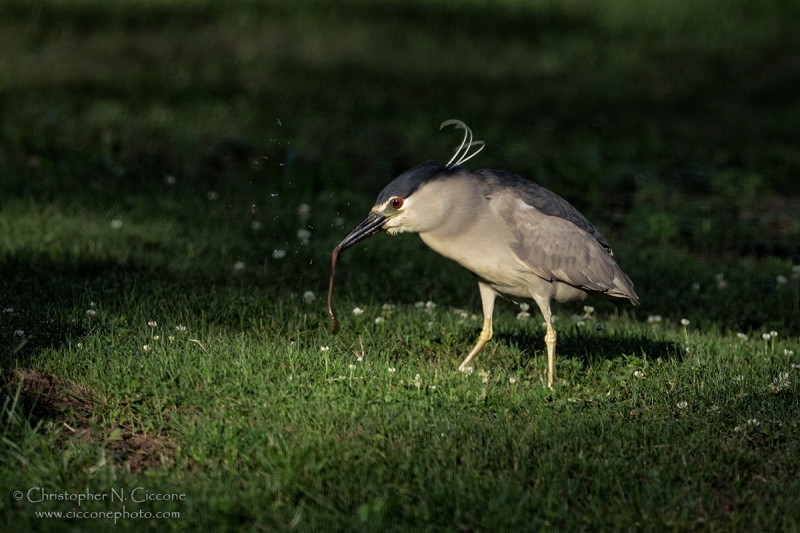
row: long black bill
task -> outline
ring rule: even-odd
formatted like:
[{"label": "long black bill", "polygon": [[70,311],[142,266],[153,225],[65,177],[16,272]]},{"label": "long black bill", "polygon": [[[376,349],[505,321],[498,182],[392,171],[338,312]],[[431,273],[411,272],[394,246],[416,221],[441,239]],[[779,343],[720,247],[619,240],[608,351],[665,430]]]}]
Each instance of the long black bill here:
[{"label": "long black bill", "polygon": [[367,238],[381,231],[386,218],[385,216],[374,213],[370,213],[367,217],[352,230],[342,241],[337,247],[340,253],[346,249]]}]

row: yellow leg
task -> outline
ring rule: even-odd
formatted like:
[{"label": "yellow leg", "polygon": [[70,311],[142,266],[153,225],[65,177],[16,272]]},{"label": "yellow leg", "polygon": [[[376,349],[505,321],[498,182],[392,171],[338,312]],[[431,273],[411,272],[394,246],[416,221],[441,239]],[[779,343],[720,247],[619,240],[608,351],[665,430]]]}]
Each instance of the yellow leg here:
[{"label": "yellow leg", "polygon": [[557,334],[552,324],[550,305],[549,298],[538,298],[534,296],[534,299],[537,303],[541,311],[545,321],[546,328],[545,341],[547,349],[548,359],[548,368],[547,385],[551,390],[555,377],[555,358]]},{"label": "yellow leg", "polygon": [[473,359],[484,347],[492,337],[493,333],[492,326],[492,322],[491,318],[484,318],[484,325],[478,340],[473,348],[459,366],[460,371],[466,371],[469,365]]},{"label": "yellow leg", "polygon": [[484,318],[483,328],[476,344],[459,366],[459,370],[463,372],[467,370],[468,366],[493,336],[492,322],[493,308],[496,295],[495,291],[490,287],[482,282],[479,282],[479,287],[482,303]]},{"label": "yellow leg", "polygon": [[547,331],[545,336],[545,340],[548,356],[548,388],[552,389],[555,371],[555,353],[557,336],[556,332],[552,326],[550,320],[546,320]]}]

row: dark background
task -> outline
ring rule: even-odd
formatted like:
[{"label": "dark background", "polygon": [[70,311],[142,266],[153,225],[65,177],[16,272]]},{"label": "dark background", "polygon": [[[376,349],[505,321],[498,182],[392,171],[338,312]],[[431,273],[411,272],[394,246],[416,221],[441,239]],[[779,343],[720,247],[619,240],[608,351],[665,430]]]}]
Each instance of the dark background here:
[{"label": "dark background", "polygon": [[[384,2],[40,1],[8,0],[0,6],[0,207],[7,220],[0,263],[5,301],[12,301],[33,286],[45,287],[41,302],[69,300],[85,285],[109,292],[167,282],[188,291],[202,285],[246,282],[277,295],[325,289],[329,251],[368,210],[376,193],[397,174],[428,159],[446,162],[460,138],[458,131],[437,132],[438,124],[449,117],[464,120],[488,146],[469,166],[505,169],[533,180],[568,199],[604,232],[643,299],[633,314],[643,319],[654,313],[739,330],[774,328],[798,333],[798,274],[790,268],[800,262],[800,50],[800,8],[796,2],[633,2]],[[425,249],[418,239],[377,237],[369,246],[348,253],[340,278],[350,298],[382,301],[387,285],[398,303],[432,299],[452,305],[478,304],[470,277]],[[311,205],[312,221],[297,220],[298,204]],[[312,230],[311,244],[298,247],[297,229]],[[93,235],[108,246],[74,248]],[[126,231],[108,231],[110,220],[123,217]],[[288,249],[287,261],[272,260],[273,249]],[[238,261],[255,266],[231,275],[231,265]],[[37,227],[36,216],[55,229]]]}]

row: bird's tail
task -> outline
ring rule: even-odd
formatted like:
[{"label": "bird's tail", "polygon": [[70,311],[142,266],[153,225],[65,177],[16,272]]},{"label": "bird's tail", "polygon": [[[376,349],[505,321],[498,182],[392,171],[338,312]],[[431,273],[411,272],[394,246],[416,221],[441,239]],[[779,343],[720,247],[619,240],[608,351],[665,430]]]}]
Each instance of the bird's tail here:
[{"label": "bird's tail", "polygon": [[633,283],[626,273],[616,264],[614,279],[613,277],[612,286],[602,295],[607,299],[617,304],[625,304],[638,305],[639,301],[639,297],[635,291]]}]

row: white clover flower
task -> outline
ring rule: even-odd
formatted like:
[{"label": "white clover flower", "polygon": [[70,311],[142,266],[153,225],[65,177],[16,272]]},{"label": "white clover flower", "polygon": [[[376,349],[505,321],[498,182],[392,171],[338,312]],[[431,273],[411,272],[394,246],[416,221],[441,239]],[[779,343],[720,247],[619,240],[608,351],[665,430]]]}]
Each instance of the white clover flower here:
[{"label": "white clover flower", "polygon": [[420,374],[416,374],[414,380],[414,385],[419,389],[421,386],[422,382]]},{"label": "white clover flower", "polygon": [[303,295],[303,300],[307,303],[312,303],[315,299],[316,297],[313,291],[305,291]]},{"label": "white clover flower", "polygon": [[3,312],[10,314],[13,313],[13,308],[9,308],[11,307],[3,309]]},{"label": "white clover flower", "polygon": [[779,285],[783,285],[787,284],[788,281],[786,277],[781,275],[779,275],[776,277],[776,281]]},{"label": "white clover flower", "polygon": [[690,323],[690,321],[688,319],[684,318],[680,320],[682,327],[687,327]]},{"label": "white clover flower", "polygon": [[234,270],[238,271],[244,269],[245,267],[245,263],[241,261],[237,261],[233,266]]},{"label": "white clover flower", "polygon": [[676,404],[679,409],[684,409],[688,407],[688,403],[685,401],[681,401]]},{"label": "white clover flower", "polygon": [[577,320],[576,326],[580,327],[584,327],[585,326],[585,322],[583,320],[579,320],[578,322]]},{"label": "white clover flower", "polygon": [[396,373],[396,368],[392,367],[390,367],[389,366],[388,371],[390,374]]},{"label": "white clover flower", "polygon": [[153,328],[157,326],[157,322],[155,321],[148,321],[147,324],[149,327]]},{"label": "white clover flower", "polygon": [[794,351],[789,349],[784,349],[784,355],[785,355],[789,356],[794,355]]},{"label": "white clover flower", "polygon": [[479,371],[478,374],[482,379],[482,383],[486,384],[489,383],[490,374],[491,372],[487,370],[482,370],[484,371]]},{"label": "white clover flower", "polygon": [[218,194],[217,192],[212,190],[207,192],[207,196],[208,200],[213,201],[217,200],[219,195]]},{"label": "white clover flower", "polygon": [[753,426],[753,427],[757,427],[760,426],[760,421],[754,418],[747,420],[747,424]]},{"label": "white clover flower", "polygon": [[530,317],[530,315],[529,313],[525,311],[522,311],[516,315],[516,318],[519,320],[524,320]]},{"label": "white clover flower", "polygon": [[421,308],[425,307],[425,302],[423,301],[418,301],[414,304],[416,308]]},{"label": "white clover flower", "polygon": [[774,331],[770,331],[769,336],[770,334],[770,337],[774,338],[778,336],[778,332],[773,330]]},{"label": "white clover flower", "polygon": [[394,310],[396,306],[393,304],[385,303],[382,305],[382,309],[385,311],[390,312]]},{"label": "white clover flower", "polygon": [[766,341],[766,340],[770,340],[771,336],[770,333],[766,333],[766,332],[762,334],[762,339]]},{"label": "white clover flower", "polygon": [[792,369],[799,370],[800,370],[800,363],[791,363],[790,365]]},{"label": "white clover flower", "polygon": [[640,379],[644,379],[645,375],[644,374],[641,370],[638,370],[634,371],[634,376]]},{"label": "white clover flower", "polygon": [[717,281],[717,286],[719,290],[723,290],[727,288],[729,285],[727,281],[723,279]]},{"label": "white clover flower", "polygon": [[784,389],[788,388],[790,384],[789,379],[789,372],[779,373],[777,377],[773,379],[772,383],[769,388],[771,392],[776,393]]},{"label": "white clover flower", "polygon": [[724,279],[724,275],[723,273],[719,273],[715,275],[715,279],[718,281],[720,281]]},{"label": "white clover flower", "polygon": [[513,376],[509,378],[509,383],[511,384],[515,384],[517,381],[517,379]]},{"label": "white clover flower", "polygon": [[700,290],[701,286],[700,283],[695,282],[695,283],[692,284],[692,290],[696,292]]},{"label": "white clover flower", "polygon": [[520,303],[519,306],[521,311],[524,312],[528,311],[530,307],[529,304],[525,303]]},{"label": "white clover flower", "polygon": [[469,375],[471,375],[472,374],[474,370],[472,366],[471,366],[464,368],[464,372]]},{"label": "white clover flower", "polygon": [[745,334],[741,332],[739,332],[738,334],[737,332],[737,337],[742,340],[747,340],[748,336]]},{"label": "white clover flower", "polygon": [[168,340],[170,341],[174,341],[175,337],[173,336],[168,336]]},{"label": "white clover flower", "polygon": [[463,311],[459,313],[460,317],[460,318],[465,319],[469,317],[469,313],[465,311]]},{"label": "white clover flower", "polygon": [[19,329],[17,330],[15,330],[14,334],[20,337],[24,337],[25,334],[23,330]]},{"label": "white clover flower", "polygon": [[363,356],[360,356],[360,354],[357,358],[357,362],[362,362],[363,360]]},{"label": "white clover flower", "polygon": [[380,324],[384,322],[386,320],[382,317],[378,317],[376,318],[375,319],[375,324]]},{"label": "white clover flower", "polygon": [[178,331],[183,332],[184,332],[188,329],[185,326],[181,325],[177,325],[175,329]]},{"label": "white clover flower", "polygon": [[88,309],[86,312],[87,316],[92,317],[96,315],[96,311],[93,309]]},{"label": "white clover flower", "polygon": [[356,369],[356,365],[354,364],[349,364],[349,369],[352,370]]},{"label": "white clover flower", "polygon": [[285,257],[286,255],[286,251],[281,249],[275,249],[272,254],[272,258],[275,259],[281,259]]},{"label": "white clover flower", "polygon": [[123,224],[121,220],[117,219],[113,219],[110,223],[112,229],[117,229],[121,228]]},{"label": "white clover flower", "polygon": [[158,335],[156,335],[152,338],[157,341],[160,339],[160,336]]},{"label": "white clover flower", "polygon": [[256,220],[255,220],[251,222],[251,229],[254,231],[259,231],[262,229],[263,225],[260,221]]},{"label": "white clover flower", "polygon": [[425,308],[428,310],[432,310],[432,309],[436,308],[437,305],[433,302],[431,301],[427,301],[425,304]]},{"label": "white clover flower", "polygon": [[320,349],[321,352],[328,352],[329,350],[329,346],[321,346]]},{"label": "white clover flower", "polygon": [[170,186],[175,185],[176,181],[176,178],[172,175],[166,175],[164,178],[165,183]]},{"label": "white clover flower", "polygon": [[583,309],[585,314],[590,315],[595,311],[593,310],[595,310],[593,306],[584,306]]},{"label": "white clover flower", "polygon": [[149,351],[150,346],[146,344],[142,346],[142,350],[145,351]]},{"label": "white clover flower", "polygon": [[311,209],[310,205],[305,203],[301,203],[298,207],[296,212],[299,218],[304,221],[308,219],[310,216]]},{"label": "white clover flower", "polygon": [[311,237],[311,233],[309,230],[305,229],[301,229],[297,231],[297,237],[301,242],[301,244],[306,245],[309,243]]},{"label": "white clover flower", "polygon": [[357,316],[362,314],[365,311],[359,307],[355,307],[352,311],[353,314]]},{"label": "white clover flower", "polygon": [[662,322],[662,317],[659,315],[649,315],[647,319],[647,323],[653,324]]}]

